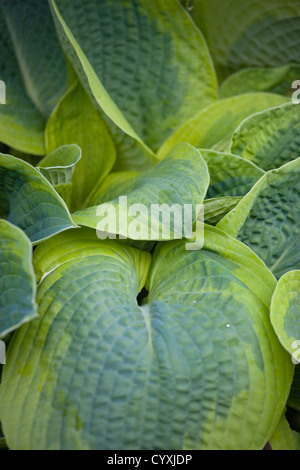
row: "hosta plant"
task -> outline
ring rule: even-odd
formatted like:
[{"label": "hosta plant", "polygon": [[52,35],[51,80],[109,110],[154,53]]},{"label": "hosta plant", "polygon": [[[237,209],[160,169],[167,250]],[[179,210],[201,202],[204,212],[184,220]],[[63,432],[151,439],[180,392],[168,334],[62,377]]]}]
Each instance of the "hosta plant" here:
[{"label": "hosta plant", "polygon": [[0,0],[0,79],[6,86],[0,110],[0,359],[2,363],[0,393],[0,448],[42,450],[142,450],[210,450],[300,449],[299,419],[300,403],[299,372],[300,352],[300,108],[292,99],[293,85],[300,77],[300,64],[297,53],[300,29],[300,4],[284,0],[251,1],[173,0]]}]

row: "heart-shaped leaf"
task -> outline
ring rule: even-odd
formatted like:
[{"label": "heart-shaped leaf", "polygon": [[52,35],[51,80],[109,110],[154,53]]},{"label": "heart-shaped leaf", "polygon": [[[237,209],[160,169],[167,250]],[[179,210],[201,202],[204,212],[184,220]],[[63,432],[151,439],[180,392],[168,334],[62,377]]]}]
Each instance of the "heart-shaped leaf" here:
[{"label": "heart-shaped leaf", "polygon": [[160,244],[156,251],[146,286],[149,290],[148,302],[139,307],[136,298],[145,282],[151,259],[149,254],[112,241],[99,241],[92,231],[84,229],[65,232],[42,243],[34,252],[35,268],[40,281],[37,295],[40,317],[18,331],[11,340],[1,388],[0,413],[5,434],[10,449],[250,449],[261,449],[273,433],[284,409],[293,373],[293,365],[288,354],[279,343],[269,320],[269,305],[276,282],[264,264],[249,248],[218,230],[206,226],[204,250],[186,252],[183,240]]}]

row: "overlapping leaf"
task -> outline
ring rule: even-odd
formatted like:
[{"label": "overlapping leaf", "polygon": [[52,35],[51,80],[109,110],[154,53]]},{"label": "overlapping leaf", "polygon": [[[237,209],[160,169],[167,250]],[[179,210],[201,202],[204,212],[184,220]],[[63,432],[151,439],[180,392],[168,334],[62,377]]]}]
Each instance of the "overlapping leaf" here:
[{"label": "overlapping leaf", "polygon": [[46,241],[35,250],[35,267],[39,281],[38,296],[40,318],[21,328],[11,340],[1,391],[0,414],[8,444],[11,449],[215,449],[261,449],[272,434],[283,411],[292,378],[293,368],[289,355],[280,345],[270,324],[268,311],[275,280],[262,261],[244,245],[212,227],[206,227],[204,250],[187,252],[183,241],[160,244],[155,254],[147,284],[149,295],[147,303],[139,307],[135,298],[145,283],[151,255],[113,241],[99,241],[91,230],[82,229],[66,232]]},{"label": "overlapping leaf", "polygon": [[299,149],[300,143],[300,107],[291,102],[253,115],[244,120],[236,130],[232,137],[231,152],[250,160],[265,170],[270,170],[281,166],[286,163],[299,157],[300,153]]},{"label": "overlapping leaf", "polygon": [[214,151],[215,150],[210,150],[200,149],[201,154],[207,163],[210,176],[210,185],[207,194],[207,198],[214,198],[222,196],[227,196],[236,197],[245,195],[264,174],[263,170],[245,159],[233,154]]},{"label": "overlapping leaf", "polygon": [[176,146],[168,156],[153,168],[137,176],[133,181],[127,180],[130,192],[122,195],[125,199],[116,198],[101,205],[93,206],[73,214],[73,219],[77,224],[95,228],[100,232],[106,232],[112,235],[116,234],[130,239],[147,240],[157,240],[190,237],[195,222],[201,210],[201,205],[205,197],[209,183],[209,175],[207,166],[199,151],[190,145],[184,143]]},{"label": "overlapping leaf", "polygon": [[[107,177],[96,191],[89,201],[89,206],[99,205],[117,198],[132,191],[137,178],[141,172],[128,171],[112,173]],[[208,223],[214,224],[222,218],[227,213],[236,206],[242,197],[226,197],[207,199],[203,201],[204,209],[204,213],[200,211],[200,219],[204,214],[204,220]],[[210,178],[210,186],[216,183],[215,192],[219,194],[222,191],[226,192],[226,184],[225,180],[231,172],[224,171],[220,178],[212,170],[210,174],[213,178],[213,184]],[[218,163],[221,163],[220,167],[225,171],[225,160],[226,154],[221,154],[220,161],[217,156],[216,159],[212,158],[212,163],[209,158],[210,151],[201,150],[201,154],[209,165],[210,163],[213,168],[217,169]],[[254,184],[254,180],[250,177],[251,171],[246,182],[250,185]],[[243,177],[243,183],[237,181],[237,186],[244,189],[245,178]],[[247,162],[247,167],[249,168],[247,161],[237,157],[238,160]],[[218,184],[218,179],[222,179],[222,183]],[[254,166],[253,167],[256,171],[261,171]],[[207,195],[211,192],[209,187]],[[255,171],[252,176],[255,179]],[[228,192],[231,191],[227,188]],[[224,160],[224,166],[222,164]]]},{"label": "overlapping leaf", "polygon": [[0,154],[0,177],[1,181],[0,192],[0,216],[6,219],[23,230],[34,244],[59,232],[76,226],[72,220],[68,209],[65,203],[40,171],[29,164],[17,158],[7,155]]},{"label": "overlapping leaf", "polygon": [[36,284],[35,276],[32,264],[32,247],[30,241],[24,233],[17,227],[0,218],[0,338],[5,336],[22,325],[37,316],[37,310],[35,302]]},{"label": "overlapping leaf", "polygon": [[287,102],[287,98],[277,95],[269,93],[250,93],[226,99],[220,100],[194,115],[175,131],[162,145],[157,154],[158,158],[162,158],[178,143],[183,142],[187,142],[196,147],[208,149],[225,140],[223,147],[217,150],[225,150],[227,143],[236,128],[244,119],[252,114]]},{"label": "overlapping leaf", "polygon": [[155,2],[141,1],[137,3],[132,1],[110,0],[101,1],[89,0],[83,3],[77,0],[70,3],[59,0],[51,0],[53,14],[64,49],[76,69],[81,81],[97,103],[116,126],[141,144],[147,150],[143,143],[155,151],[177,126],[217,98],[217,85],[211,59],[204,39],[180,4],[171,0],[163,0],[159,5]]},{"label": "overlapping leaf", "polygon": [[228,214],[218,223],[218,227],[241,240],[258,254],[264,261],[278,279],[285,273],[300,267],[300,243],[299,234],[300,228],[299,224],[300,216],[300,158],[285,165],[278,169],[269,171],[257,182],[253,188],[232,211]]}]

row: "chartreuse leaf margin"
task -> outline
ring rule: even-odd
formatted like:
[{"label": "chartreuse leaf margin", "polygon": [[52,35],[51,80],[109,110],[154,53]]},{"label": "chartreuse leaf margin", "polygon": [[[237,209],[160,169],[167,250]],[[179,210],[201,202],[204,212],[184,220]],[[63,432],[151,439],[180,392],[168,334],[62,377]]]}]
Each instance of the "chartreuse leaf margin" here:
[{"label": "chartreuse leaf margin", "polygon": [[235,129],[244,119],[253,114],[271,107],[277,106],[287,102],[287,98],[282,96],[270,93],[247,93],[236,96],[219,100],[203,109],[200,110],[175,130],[162,144],[157,153],[157,158],[163,159],[174,146],[181,142],[188,142],[196,147],[200,148],[209,149],[217,145],[222,146],[216,150],[226,150]]},{"label": "chartreuse leaf margin", "polygon": [[159,4],[142,0],[138,3],[124,2],[120,0],[107,0],[100,2],[89,0],[84,3],[76,0],[71,4],[58,0],[51,0],[50,4],[60,40],[65,52],[75,69],[81,82],[93,101],[103,111],[114,137],[120,158],[128,161],[128,152],[133,153],[132,147],[139,147],[139,160],[144,161],[152,157],[164,140],[172,133],[174,128],[184,122],[199,110],[217,99],[217,84],[213,64],[203,36],[178,1],[164,0]]},{"label": "chartreuse leaf margin", "polygon": [[[9,362],[4,371],[1,389],[0,414],[8,446],[13,449],[204,449],[260,449],[273,433],[285,406],[294,370],[289,354],[281,347],[269,319],[269,307],[276,280],[260,259],[246,246],[215,228],[205,226],[205,245],[202,250],[186,251],[184,241],[163,242],[157,246],[152,262],[150,254],[113,240],[99,241],[94,232],[88,229],[77,229],[59,234],[39,245],[34,253],[34,263],[39,283],[37,297],[40,317],[19,329],[10,342],[8,353]],[[145,284],[150,294],[142,306],[137,305],[137,295]]]},{"label": "chartreuse leaf margin", "polygon": [[[183,143],[178,145],[169,153],[167,157],[152,168],[138,175],[133,179],[128,180],[128,192],[124,191],[122,195],[126,200],[122,200],[118,197],[100,205],[93,206],[73,214],[73,219],[76,224],[96,229],[99,235],[103,232],[105,238],[108,234],[112,236],[119,235],[127,238],[141,240],[156,240],[186,238],[191,238],[193,227],[201,210],[201,206],[205,198],[209,183],[209,174],[206,162],[202,157],[200,151],[189,144]],[[184,223],[185,219],[184,210],[185,206],[190,214],[190,224]],[[173,208],[174,219],[168,218],[166,221],[166,215],[171,216],[169,208]],[[157,206],[157,211],[152,210]]]}]

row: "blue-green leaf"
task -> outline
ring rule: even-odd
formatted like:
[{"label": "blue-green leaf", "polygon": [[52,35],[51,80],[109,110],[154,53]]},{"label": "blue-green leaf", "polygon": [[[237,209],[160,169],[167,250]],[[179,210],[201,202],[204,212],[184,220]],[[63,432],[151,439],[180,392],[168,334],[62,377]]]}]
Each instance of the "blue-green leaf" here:
[{"label": "blue-green leaf", "polygon": [[300,107],[291,102],[280,106],[269,109],[251,116],[244,120],[235,131],[232,137],[231,146],[231,152],[246,158],[265,170],[270,170],[281,166],[299,157],[300,135]]},{"label": "blue-green leaf", "polygon": [[55,234],[76,226],[72,220],[68,209],[65,203],[54,189],[47,179],[40,172],[40,171],[24,161],[9,155],[0,154],[0,177],[1,181],[0,192],[0,216],[6,219],[23,230],[33,243],[37,243]]},{"label": "blue-green leaf", "polygon": [[300,160],[299,158],[277,169],[267,172],[244,197],[238,205],[217,224],[219,228],[236,237],[253,249],[264,261],[278,279],[286,272],[300,268],[300,241],[299,237],[300,229]]},{"label": "blue-green leaf", "polygon": [[173,449],[261,449],[272,435],[283,412],[293,375],[293,366],[289,355],[279,343],[269,319],[270,302],[276,281],[264,264],[249,248],[219,230],[207,226],[205,230],[205,247],[198,251],[186,251],[184,241],[160,243],[156,250],[146,286],[149,291],[148,299],[141,307],[137,303],[137,295],[144,286],[151,259],[149,254],[112,241],[100,241],[90,229],[78,229],[60,234],[39,245],[34,254],[34,262],[39,282],[37,297],[40,317],[18,331],[11,340],[1,388],[0,414],[7,443],[11,449],[102,449],[108,450]]}]

